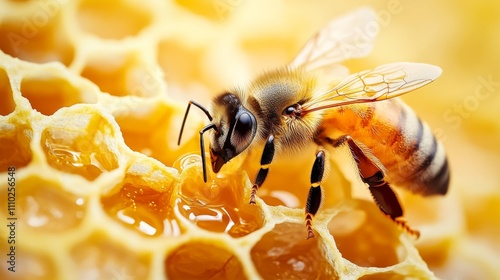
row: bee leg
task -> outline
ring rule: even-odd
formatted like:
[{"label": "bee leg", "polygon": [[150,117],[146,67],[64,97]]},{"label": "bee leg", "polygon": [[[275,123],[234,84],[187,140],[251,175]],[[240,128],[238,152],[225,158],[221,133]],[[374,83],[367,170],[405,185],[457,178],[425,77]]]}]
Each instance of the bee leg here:
[{"label": "bee leg", "polygon": [[268,174],[269,170],[269,166],[273,159],[275,151],[274,136],[270,135],[267,140],[261,158],[260,164],[261,166],[256,178],[252,187],[250,198],[250,204],[256,204],[255,199],[256,193],[265,180]]},{"label": "bee leg", "polygon": [[312,219],[319,209],[322,201],[322,197],[321,182],[323,177],[325,166],[325,152],[321,150],[317,152],[315,161],[312,168],[311,175],[310,179],[311,185],[307,199],[305,210],[306,217],[305,220],[307,231],[307,239],[316,237],[315,236],[312,230]]},{"label": "bee leg", "polygon": [[381,169],[369,158],[365,154],[361,148],[356,144],[350,136],[343,136],[330,142],[335,146],[341,146],[344,142],[348,144],[351,153],[358,167],[360,176],[363,182],[367,184],[372,195],[380,210],[409,233],[417,238],[419,237],[420,233],[416,230],[411,229],[407,223],[402,219],[403,211],[396,195],[390,186],[388,182],[385,181],[385,176]]}]

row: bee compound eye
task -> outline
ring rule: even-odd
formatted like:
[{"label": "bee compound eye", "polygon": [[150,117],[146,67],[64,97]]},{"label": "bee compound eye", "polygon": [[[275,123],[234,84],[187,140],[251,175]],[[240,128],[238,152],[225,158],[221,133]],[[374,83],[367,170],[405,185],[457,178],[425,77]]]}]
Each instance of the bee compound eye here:
[{"label": "bee compound eye", "polygon": [[239,134],[245,134],[251,131],[253,126],[253,120],[249,113],[242,113],[239,117],[235,125],[235,132]]},{"label": "bee compound eye", "polygon": [[253,139],[257,130],[257,124],[256,120],[252,114],[245,110],[239,112],[235,119],[235,123],[231,130],[230,129],[229,135],[224,144],[224,148],[230,148],[234,150],[234,156],[238,155],[241,152],[249,146]]}]

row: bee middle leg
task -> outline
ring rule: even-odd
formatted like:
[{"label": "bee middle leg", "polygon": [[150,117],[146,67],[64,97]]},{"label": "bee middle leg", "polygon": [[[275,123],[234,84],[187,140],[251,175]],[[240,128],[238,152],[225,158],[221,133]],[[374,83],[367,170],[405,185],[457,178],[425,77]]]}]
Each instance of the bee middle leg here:
[{"label": "bee middle leg", "polygon": [[250,204],[254,204],[256,203],[255,199],[256,193],[265,180],[268,174],[269,170],[269,166],[273,159],[275,151],[274,136],[270,135],[267,140],[262,154],[260,164],[261,166],[253,184],[250,197]]},{"label": "bee middle leg", "polygon": [[324,151],[320,150],[316,153],[316,158],[312,168],[310,180],[311,185],[307,199],[306,204],[305,211],[306,215],[305,220],[307,232],[307,239],[314,238],[315,236],[312,229],[312,219],[319,209],[322,201],[322,197],[321,182],[322,181],[325,167],[325,155]]},{"label": "bee middle leg", "polygon": [[417,230],[411,229],[407,223],[402,219],[403,211],[396,195],[390,186],[388,182],[385,181],[385,176],[383,172],[365,153],[354,141],[350,136],[346,135],[335,139],[328,139],[329,143],[336,147],[347,144],[354,159],[357,165],[360,177],[363,182],[367,184],[372,195],[379,208],[384,214],[392,219],[395,223],[399,225],[410,234],[418,238],[420,234]]}]

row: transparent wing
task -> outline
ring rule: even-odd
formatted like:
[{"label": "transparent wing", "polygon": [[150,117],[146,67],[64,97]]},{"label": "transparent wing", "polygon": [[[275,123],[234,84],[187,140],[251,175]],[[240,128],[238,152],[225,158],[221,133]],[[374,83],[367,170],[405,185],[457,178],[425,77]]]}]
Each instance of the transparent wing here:
[{"label": "transparent wing", "polygon": [[321,30],[310,39],[295,58],[289,65],[293,69],[302,67],[307,71],[313,70],[352,58],[365,56],[373,49],[373,42],[378,32],[378,25],[374,11],[368,8],[362,8],[330,22],[326,27]]},{"label": "transparent wing", "polygon": [[315,97],[303,105],[303,112],[305,113],[318,110],[347,105],[351,104],[372,102],[390,99],[414,90],[428,84],[440,76],[442,71],[439,67],[432,65],[420,63],[406,63],[402,62],[382,65],[372,70],[368,70],[353,74],[347,77],[343,80],[331,90],[324,94]]}]

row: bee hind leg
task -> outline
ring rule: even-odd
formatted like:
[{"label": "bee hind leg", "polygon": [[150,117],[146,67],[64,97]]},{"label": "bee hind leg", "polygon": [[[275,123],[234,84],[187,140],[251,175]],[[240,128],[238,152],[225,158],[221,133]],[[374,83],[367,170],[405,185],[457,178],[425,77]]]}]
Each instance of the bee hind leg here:
[{"label": "bee hind leg", "polygon": [[268,174],[269,170],[269,166],[273,159],[275,151],[274,136],[270,135],[267,140],[262,154],[260,164],[261,166],[253,184],[250,197],[250,204],[256,204],[255,197],[258,190],[265,180]]},{"label": "bee hind leg", "polygon": [[305,222],[307,230],[307,239],[316,237],[315,236],[312,229],[312,219],[319,209],[322,201],[322,197],[321,182],[322,181],[325,167],[325,152],[321,150],[317,152],[315,161],[312,168],[310,181],[311,185],[307,199],[305,210]]},{"label": "bee hind leg", "polygon": [[396,195],[390,186],[388,182],[385,181],[385,176],[383,172],[363,151],[354,141],[351,137],[346,135],[336,139],[328,139],[328,142],[334,146],[337,147],[345,143],[347,144],[354,159],[357,165],[360,176],[363,182],[367,184],[372,195],[377,205],[382,212],[409,233],[417,238],[418,238],[420,234],[419,231],[411,229],[409,225],[402,219],[403,211]]}]

